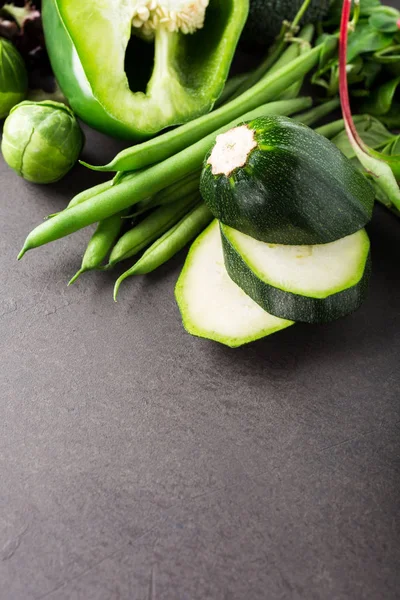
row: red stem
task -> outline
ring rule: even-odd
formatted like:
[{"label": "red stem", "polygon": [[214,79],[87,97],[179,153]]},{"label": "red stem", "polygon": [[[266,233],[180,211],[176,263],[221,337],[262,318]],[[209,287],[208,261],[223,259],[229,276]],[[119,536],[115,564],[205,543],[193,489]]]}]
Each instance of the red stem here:
[{"label": "red stem", "polygon": [[347,133],[350,139],[365,152],[367,149],[364,143],[358,133],[353,120],[351,110],[349,96],[347,76],[347,55],[348,33],[348,29],[351,11],[352,0],[343,0],[343,5],[341,19],[339,46],[339,88],[343,117]]}]

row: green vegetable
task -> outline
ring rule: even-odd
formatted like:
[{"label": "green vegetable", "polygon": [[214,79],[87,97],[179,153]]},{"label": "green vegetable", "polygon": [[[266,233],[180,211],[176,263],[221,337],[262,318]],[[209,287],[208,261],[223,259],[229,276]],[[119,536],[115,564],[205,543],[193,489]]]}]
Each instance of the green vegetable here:
[{"label": "green vegetable", "polygon": [[100,222],[97,227],[89,242],[83,257],[81,267],[69,282],[68,286],[76,281],[80,275],[85,272],[99,268],[107,256],[116,240],[121,230],[123,222],[122,218],[123,214],[118,214],[112,216],[105,220]]},{"label": "green vegetable", "polygon": [[[327,18],[328,23],[331,24],[338,25],[340,22],[343,4],[343,0],[331,0],[331,4]],[[360,11],[360,17],[368,17],[372,15],[377,9],[381,7],[381,0],[362,0],[359,4],[358,10]]]},{"label": "green vegetable", "polygon": [[106,133],[128,139],[139,139],[149,137],[166,127],[188,121],[210,110],[223,89],[236,46],[248,14],[248,0],[211,0],[209,7],[207,0],[170,0],[167,4],[153,0],[141,0],[132,3],[125,0],[46,0],[43,5],[43,22],[47,47],[53,69],[62,90],[76,113],[91,126]]},{"label": "green vegetable", "polygon": [[400,127],[400,110],[399,103],[395,101],[395,95],[398,89],[400,82],[400,77],[395,78],[379,86],[375,87],[371,95],[367,100],[362,107],[364,111],[372,115],[376,116],[391,127]]},{"label": "green vegetable", "polygon": [[120,285],[127,277],[134,275],[143,275],[153,271],[170,259],[183,248],[205,228],[212,221],[212,216],[208,208],[202,203],[197,205],[175,225],[165,233],[150,246],[143,255],[133,266],[120,276],[116,282],[114,289],[114,301],[116,299]]},{"label": "green vegetable", "polygon": [[308,53],[299,57],[272,74],[265,77],[247,91],[218,109],[204,116],[142,144],[123,150],[107,165],[97,167],[83,163],[88,167],[101,171],[129,171],[139,169],[161,161],[189,146],[244,114],[275,98],[308,72],[317,64],[319,57],[324,46],[319,46]]},{"label": "green vegetable", "polygon": [[96,185],[81,192],[73,197],[69,203],[68,208],[75,206],[109,189],[113,185],[113,181],[109,180]]},{"label": "green vegetable", "polygon": [[182,317],[184,327],[190,334],[216,341],[231,347],[237,347],[261,338],[286,328],[294,323],[275,317],[266,312],[250,298],[231,280],[225,269],[218,223],[214,222],[199,236],[192,246],[176,286],[175,295]]},{"label": "green vegetable", "polygon": [[[314,27],[311,25],[306,25],[299,33],[293,41],[286,47],[287,43],[286,38],[281,39],[279,43],[271,48],[266,57],[257,68],[253,71],[236,91],[231,99],[235,98],[246,91],[254,85],[261,79],[268,76],[268,77],[287,65],[300,56],[305,46],[311,49],[311,42],[314,36]],[[297,82],[281,93],[280,99],[286,98],[289,92],[290,98],[297,97],[290,94],[294,86],[297,86]]]},{"label": "green vegetable", "polygon": [[123,235],[114,247],[110,255],[108,267],[110,267],[122,261],[135,255],[141,250],[150,244],[171,227],[175,225],[181,218],[185,214],[200,200],[198,192],[191,194],[174,204],[160,207]]},{"label": "green vegetable", "polygon": [[[389,143],[394,141],[395,137],[391,132],[387,130],[379,120],[369,115],[364,115],[362,119],[357,119],[356,129],[358,134],[364,142],[365,144],[374,149],[381,149]],[[336,145],[347,158],[352,159],[356,157],[356,153],[349,139],[343,123],[343,130],[330,140]]]},{"label": "green vegetable", "polygon": [[[168,159],[132,176],[128,176],[102,193],[96,195],[75,206],[66,209],[52,218],[42,223],[28,235],[23,248],[19,255],[21,259],[27,250],[40,246],[65,236],[91,224],[105,219],[112,215],[132,206],[178,181],[187,175],[200,168],[205,155],[215,140],[216,131],[195,144]],[[264,105],[253,111],[243,116],[244,120],[265,114],[270,114],[272,109],[278,113],[286,112],[287,108],[297,103],[298,109],[309,107],[309,101],[304,99]],[[227,130],[234,124],[226,125]]]},{"label": "green vegetable", "polygon": [[231,99],[234,94],[241,88],[249,78],[250,74],[246,72],[235,76],[231,77],[227,80],[223,90],[216,103],[215,108],[221,106]]},{"label": "green vegetable", "polygon": [[378,152],[367,145],[359,135],[352,117],[348,87],[347,66],[349,23],[352,5],[351,0],[343,0],[343,5],[340,28],[339,59],[340,92],[342,113],[344,118],[346,131],[352,147],[358,160],[372,179],[375,188],[380,188],[378,196],[381,202],[383,197],[387,198],[384,203],[388,206],[393,207],[398,212],[400,208],[400,190],[396,178],[397,174],[400,170],[400,156],[393,156]]},{"label": "green vegetable", "polygon": [[113,179],[103,182],[85,190],[74,196],[70,201],[67,206],[67,208],[71,208],[78,205],[95,196],[110,189],[115,185],[120,182],[124,180],[125,182],[129,181],[132,182],[134,178],[140,174],[140,171],[132,173],[117,173]]},{"label": "green vegetable", "polygon": [[400,182],[400,137],[398,134],[384,147],[381,150],[382,155],[386,155],[386,160],[391,169],[396,180]]},{"label": "green vegetable", "polygon": [[80,127],[71,110],[63,104],[47,101],[38,103],[26,101],[14,107],[5,121],[1,147],[4,159],[9,166],[28,181],[45,184],[59,180],[69,171],[76,162],[82,149],[84,139]]},{"label": "green vegetable", "polygon": [[221,233],[226,269],[232,279],[256,302],[265,310],[281,318],[310,323],[321,323],[337,319],[350,313],[357,309],[365,298],[370,271],[369,250],[370,244],[365,230],[361,230],[349,236],[328,244],[309,246],[291,246],[273,245],[258,241],[225,225],[221,225]]},{"label": "green vegetable", "polygon": [[388,72],[395,76],[400,76],[400,45],[396,43],[374,53],[373,58],[374,62],[377,66],[384,65]]},{"label": "green vegetable", "polygon": [[135,208],[134,215],[135,216],[160,206],[164,206],[178,201],[182,198],[188,195],[198,191],[201,171],[197,170],[184,178],[169,186],[163,189],[159,192],[148,198],[138,203]]},{"label": "green vegetable", "polygon": [[376,88],[369,99],[364,104],[363,109],[370,114],[377,116],[384,115],[388,113],[392,106],[395,94],[400,83],[400,77],[391,80]]},{"label": "green vegetable", "polygon": [[0,119],[5,118],[13,107],[20,102],[26,97],[28,86],[28,78],[24,62],[18,51],[12,43],[0,37]]},{"label": "green vegetable", "polygon": [[378,51],[388,47],[392,43],[393,35],[388,33],[384,33],[374,28],[370,23],[364,22],[359,22],[353,35],[349,38],[347,59],[348,63],[352,62],[355,58],[364,53]]},{"label": "green vegetable", "polygon": [[[354,30],[349,40],[347,58],[347,73],[350,84],[362,84],[364,89],[360,88],[363,94],[370,89],[375,87],[375,82],[381,71],[381,66],[376,59],[376,55],[384,52],[393,45],[396,34],[384,32],[378,29],[367,19],[356,19],[353,23],[352,29]],[[339,88],[339,61],[337,55],[330,60],[325,62],[314,74],[312,78],[313,83],[323,86],[326,90],[328,95],[336,95]],[[362,7],[366,0],[362,0],[361,5]]]},{"label": "green vegetable", "polygon": [[374,10],[369,19],[369,23],[375,28],[382,32],[397,33],[399,29],[398,22],[399,22],[400,14],[398,10],[394,8],[387,6],[382,6]]},{"label": "green vegetable", "polygon": [[303,113],[300,113],[293,118],[304,125],[311,126],[334,111],[340,106],[340,102],[339,98],[334,98],[330,100]]},{"label": "green vegetable", "polygon": [[[315,129],[315,132],[325,137],[330,140],[331,140],[337,135],[343,131],[345,124],[343,118],[335,121],[328,123]],[[354,120],[355,123],[363,123],[370,120],[370,117],[367,115],[355,115]]]},{"label": "green vegetable", "polygon": [[282,244],[321,244],[331,242],[361,229],[371,219],[374,199],[373,190],[365,178],[333,144],[307,127],[285,117],[264,117],[244,124],[218,136],[214,146],[205,159],[201,180],[201,193],[212,214],[224,223],[261,241]]},{"label": "green vegetable", "polygon": [[[250,0],[250,5],[249,16],[244,30],[242,36],[244,40],[262,45],[270,44],[279,33],[282,27],[283,21],[292,21],[298,12],[302,5],[304,0]],[[305,15],[304,21],[311,24],[321,20],[326,14],[329,8],[330,0],[311,0],[310,5]]]},{"label": "green vegetable", "polygon": [[[81,203],[99,194],[104,191],[108,190],[113,184],[113,180],[109,180],[86,189],[74,196],[68,204],[66,208],[71,208],[71,207]],[[47,218],[51,218],[57,215],[63,211],[58,211],[60,212],[50,214]]]},{"label": "green vegetable", "polygon": [[[295,98],[299,95],[304,84],[304,77],[300,78],[285,91],[281,95],[280,93],[279,99],[288,99]],[[302,42],[299,40],[297,40],[298,50],[299,56],[310,53],[312,49],[311,43]],[[312,40],[314,31],[310,25],[310,31],[309,42]]]}]

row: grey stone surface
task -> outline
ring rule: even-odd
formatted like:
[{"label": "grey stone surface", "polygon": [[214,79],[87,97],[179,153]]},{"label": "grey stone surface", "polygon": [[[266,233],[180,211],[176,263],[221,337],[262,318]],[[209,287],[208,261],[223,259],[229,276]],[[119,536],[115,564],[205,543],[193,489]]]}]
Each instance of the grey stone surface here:
[{"label": "grey stone surface", "polygon": [[[117,305],[111,300],[115,273],[86,275],[69,289],[65,284],[78,266],[89,232],[84,231],[30,253],[18,264],[15,259],[25,236],[46,214],[62,208],[74,192],[101,179],[78,166],[62,183],[47,187],[30,185],[16,177],[0,160],[0,268],[2,288],[0,299],[0,600],[287,600],[392,600],[400,595],[400,441],[399,357],[400,353],[400,222],[378,207],[369,230],[372,238],[374,273],[368,300],[359,312],[334,324],[318,327],[298,326],[244,348],[232,350],[188,336],[183,329],[172,291],[186,252],[155,275],[125,282]],[[118,146],[91,132],[85,158],[99,161],[111,156]]]}]

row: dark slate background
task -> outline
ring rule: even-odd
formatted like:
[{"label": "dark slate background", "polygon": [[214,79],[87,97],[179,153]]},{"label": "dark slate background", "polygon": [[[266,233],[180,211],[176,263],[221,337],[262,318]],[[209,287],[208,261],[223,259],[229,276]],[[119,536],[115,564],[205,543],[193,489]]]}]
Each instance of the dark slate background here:
[{"label": "dark slate background", "polygon": [[[369,230],[372,240],[374,272],[368,300],[359,312],[334,324],[318,327],[299,326],[235,351],[184,333],[172,292],[186,252],[156,274],[125,282],[117,305],[111,300],[115,273],[86,275],[71,289],[65,285],[78,266],[90,232],[84,231],[28,254],[20,264],[15,258],[27,233],[47,214],[62,208],[73,194],[101,179],[79,166],[57,186],[33,186],[17,178],[0,160],[0,268],[2,288],[0,299],[0,600],[315,600],[390,600],[400,597],[399,505],[400,479],[400,403],[399,380],[400,335],[400,223],[378,206]],[[114,154],[119,145],[90,132],[84,159],[100,163]]]}]

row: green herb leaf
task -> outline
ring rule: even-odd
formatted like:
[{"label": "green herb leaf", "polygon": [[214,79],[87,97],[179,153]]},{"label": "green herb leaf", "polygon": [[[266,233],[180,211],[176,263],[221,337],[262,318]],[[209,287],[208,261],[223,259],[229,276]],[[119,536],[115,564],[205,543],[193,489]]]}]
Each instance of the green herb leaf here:
[{"label": "green herb leaf", "polygon": [[375,89],[368,100],[364,104],[362,108],[363,111],[376,116],[384,115],[389,112],[392,106],[396,91],[400,83],[400,76],[389,81]]},{"label": "green herb leaf", "polygon": [[364,61],[363,71],[364,81],[364,87],[368,90],[372,88],[377,78],[380,74],[382,70],[382,65],[373,60],[367,58]]},{"label": "green herb leaf", "polygon": [[[342,7],[342,0],[333,0],[326,22],[331,25],[339,25],[341,17]],[[381,7],[381,0],[362,0],[360,7],[360,17],[367,17],[371,15],[375,10]]]},{"label": "green herb leaf", "polygon": [[348,47],[347,62],[350,63],[359,55],[384,49],[392,44],[393,36],[390,34],[379,31],[373,27],[367,22],[359,22],[354,33],[349,37]]},{"label": "green herb leaf", "polygon": [[383,153],[392,155],[392,156],[396,155],[400,155],[400,136],[396,136],[392,142],[382,150]]},{"label": "green herb leaf", "polygon": [[[378,120],[368,115],[365,115],[363,120],[357,123],[356,126],[357,131],[364,143],[371,148],[376,149],[381,148],[393,141],[394,137],[392,133]],[[343,153],[349,159],[356,157],[356,152],[348,137],[346,130],[343,130],[331,140]]]},{"label": "green herb leaf", "polygon": [[376,29],[382,32],[390,33],[394,33],[398,32],[398,23],[400,16],[399,11],[394,8],[387,6],[382,6],[373,11],[369,19],[370,25]]},{"label": "green herb leaf", "polygon": [[382,123],[387,127],[391,129],[396,129],[400,128],[400,103],[393,103],[391,108],[389,112],[379,117]]}]

